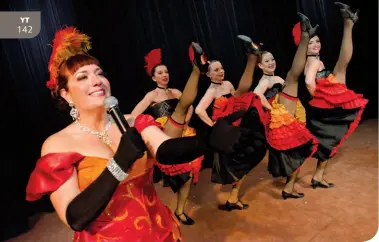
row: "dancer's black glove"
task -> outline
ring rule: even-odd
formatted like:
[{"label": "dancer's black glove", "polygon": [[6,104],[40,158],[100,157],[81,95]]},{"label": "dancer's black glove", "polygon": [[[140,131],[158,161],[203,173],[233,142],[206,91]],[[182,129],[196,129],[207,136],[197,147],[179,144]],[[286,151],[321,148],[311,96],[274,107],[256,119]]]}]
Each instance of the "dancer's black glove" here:
[{"label": "dancer's black glove", "polygon": [[[106,167],[103,172],[85,189],[70,202],[66,211],[66,219],[71,228],[75,231],[82,231],[94,221],[103,211],[109,202],[120,182],[112,174]],[[125,172],[127,173],[128,169],[133,165],[135,161],[143,156],[146,149],[146,147],[140,135],[135,128],[129,128],[122,136],[117,150],[113,158],[118,166]]]},{"label": "dancer's black glove", "polygon": [[113,157],[117,164],[126,172],[133,165],[135,161],[143,156],[147,148],[140,134],[136,129],[137,128],[132,127],[127,130],[121,137],[119,146]]}]

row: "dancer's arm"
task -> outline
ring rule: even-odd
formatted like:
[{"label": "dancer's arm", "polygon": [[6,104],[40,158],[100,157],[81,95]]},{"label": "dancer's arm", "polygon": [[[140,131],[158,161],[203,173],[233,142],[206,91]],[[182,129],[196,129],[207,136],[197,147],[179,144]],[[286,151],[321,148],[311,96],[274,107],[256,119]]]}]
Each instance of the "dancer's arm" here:
[{"label": "dancer's arm", "polygon": [[200,101],[196,108],[195,107],[195,112],[203,122],[210,126],[213,126],[215,123],[208,115],[206,111],[214,99],[215,91],[217,91],[213,88],[208,88],[208,89],[203,97]]},{"label": "dancer's arm", "polygon": [[230,93],[233,95],[234,95],[236,91],[232,83],[228,81],[223,81],[228,85]]},{"label": "dancer's arm", "polygon": [[313,95],[313,93],[316,87],[316,84],[315,79],[318,71],[320,67],[320,61],[314,58],[308,58],[304,73],[305,77],[305,80],[307,88],[311,95]]},{"label": "dancer's arm", "polygon": [[153,91],[150,91],[150,92],[146,94],[144,98],[138,103],[131,113],[131,115],[136,116],[145,112],[146,109],[152,104],[154,99],[156,95],[157,94]]},{"label": "dancer's arm", "polygon": [[272,108],[272,107],[264,95],[268,88],[268,80],[266,79],[262,79],[254,90],[253,92],[257,94],[261,99],[262,104],[266,109],[271,110]]},{"label": "dancer's arm", "polygon": [[[125,177],[118,177],[106,167],[99,176],[86,188],[81,192],[79,188],[76,168],[71,176],[66,182],[50,195],[51,201],[58,215],[63,222],[75,231],[81,231],[87,228],[103,211],[109,202],[119,184]],[[143,156],[146,146],[135,128],[130,128],[122,137],[117,151],[107,164],[117,168],[120,172],[125,174],[134,162]],[[62,143],[67,142],[67,139],[58,138],[45,142],[42,149],[42,155],[56,152],[61,150]]]}]

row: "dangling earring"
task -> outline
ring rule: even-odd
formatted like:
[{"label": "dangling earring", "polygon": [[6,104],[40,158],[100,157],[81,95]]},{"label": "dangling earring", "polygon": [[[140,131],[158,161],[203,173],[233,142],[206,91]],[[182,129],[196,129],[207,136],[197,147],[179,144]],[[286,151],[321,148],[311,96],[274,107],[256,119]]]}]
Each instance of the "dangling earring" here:
[{"label": "dangling earring", "polygon": [[70,116],[72,117],[74,121],[79,119],[79,115],[78,111],[75,107],[73,103],[69,103],[69,105],[71,108],[70,112]]}]

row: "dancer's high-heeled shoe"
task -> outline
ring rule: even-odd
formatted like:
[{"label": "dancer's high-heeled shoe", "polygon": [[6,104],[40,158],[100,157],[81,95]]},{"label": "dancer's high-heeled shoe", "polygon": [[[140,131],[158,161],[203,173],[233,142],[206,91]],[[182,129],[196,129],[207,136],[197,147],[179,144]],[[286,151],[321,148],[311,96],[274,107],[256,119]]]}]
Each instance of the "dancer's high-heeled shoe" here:
[{"label": "dancer's high-heeled shoe", "polygon": [[[192,51],[190,51],[189,56],[190,54],[190,58],[194,65],[195,65],[199,68],[201,73],[203,73],[207,72],[208,64],[207,59],[204,52],[202,48],[198,43],[193,42],[192,41],[191,46]],[[193,53],[190,53],[192,52],[193,50]]]},{"label": "dancer's high-heeled shoe", "polygon": [[358,10],[354,13],[351,11],[350,6],[347,5],[343,3],[339,2],[335,2],[334,4],[338,6],[340,9],[340,11],[344,19],[351,19],[355,24],[358,20],[358,16],[359,10]]},{"label": "dancer's high-heeled shoe", "polygon": [[[240,200],[239,199],[236,203],[232,203],[228,201],[226,202],[224,210],[230,211],[235,210],[244,210],[248,208],[250,206],[247,204],[245,204]],[[239,204],[239,203],[242,204],[242,208]]]},{"label": "dancer's high-heeled shoe", "polygon": [[288,193],[283,190],[282,192],[282,196],[285,201],[288,198],[292,198],[296,199],[305,197],[304,196],[304,193],[295,193],[297,194],[292,193]]},{"label": "dancer's high-heeled shoe", "polygon": [[303,14],[299,12],[297,12],[297,13],[301,20],[300,19],[301,27],[301,31],[304,32],[308,32],[309,36],[309,38],[312,38],[317,33],[319,26],[317,23],[313,28],[311,25],[309,18]]},{"label": "dancer's high-heeled shoe", "polygon": [[[177,215],[176,211],[175,214],[174,212],[175,216],[179,222],[185,225],[191,225],[195,224],[195,221],[187,215],[188,214],[183,213],[179,215]],[[180,218],[181,215],[183,215],[187,218],[186,219],[185,221],[181,219]]]},{"label": "dancer's high-heeled shoe", "polygon": [[258,55],[262,52],[262,48],[263,44],[261,42],[259,45],[254,43],[251,38],[245,35],[239,35],[236,37],[240,39],[244,42],[245,50],[246,48],[246,53],[247,55],[251,54]]},{"label": "dancer's high-heeled shoe", "polygon": [[314,189],[318,188],[316,187],[325,188],[331,188],[336,186],[332,183],[329,183],[324,180],[322,181],[324,181],[328,184],[326,185],[321,182],[314,179],[311,180],[311,185],[313,188]]}]

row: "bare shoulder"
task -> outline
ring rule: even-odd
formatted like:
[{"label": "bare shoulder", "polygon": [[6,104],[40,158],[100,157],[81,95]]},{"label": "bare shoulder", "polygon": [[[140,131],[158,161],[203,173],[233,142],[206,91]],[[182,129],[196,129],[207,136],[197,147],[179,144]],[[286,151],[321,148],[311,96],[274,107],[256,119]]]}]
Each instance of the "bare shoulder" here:
[{"label": "bare shoulder", "polygon": [[319,60],[319,62],[320,68],[324,69],[325,67],[325,66],[323,62],[324,61]]},{"label": "bare shoulder", "polygon": [[323,62],[315,58],[308,58],[306,64],[306,65],[310,66],[321,65],[319,64]]},{"label": "bare shoulder", "polygon": [[205,95],[210,95],[214,96],[214,95],[216,92],[216,87],[215,87],[211,85],[211,87],[210,85],[206,91]]},{"label": "bare shoulder", "polygon": [[286,81],[284,79],[279,76],[275,76],[275,82],[278,83],[282,84]]},{"label": "bare shoulder", "polygon": [[173,96],[178,99],[182,96],[182,92],[175,88],[170,88],[170,90]]},{"label": "bare shoulder", "polygon": [[151,101],[155,99],[158,94],[155,90],[151,90],[153,91],[149,91],[145,96],[144,99],[151,100]]},{"label": "bare shoulder", "polygon": [[315,58],[308,58],[304,69],[304,73],[308,73],[306,72],[313,70],[318,70],[322,62],[319,60]]},{"label": "bare shoulder", "polygon": [[227,85],[233,88],[234,88],[233,84],[229,81],[225,80],[223,82]]},{"label": "bare shoulder", "polygon": [[261,78],[258,83],[257,88],[258,86],[261,87],[267,87],[269,84],[269,79],[265,78]]},{"label": "bare shoulder", "polygon": [[67,151],[68,147],[66,145],[71,143],[72,139],[72,135],[70,135],[72,127],[72,125],[70,125],[58,132],[48,137],[44,142],[41,149],[41,156],[43,156],[49,153],[56,153],[63,152]]}]

